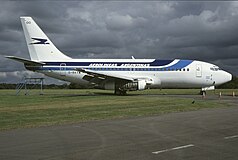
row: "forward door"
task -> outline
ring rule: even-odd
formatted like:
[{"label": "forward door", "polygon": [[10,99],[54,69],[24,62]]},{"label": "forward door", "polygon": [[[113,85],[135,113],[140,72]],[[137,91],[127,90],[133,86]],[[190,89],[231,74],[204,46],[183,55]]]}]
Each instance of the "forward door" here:
[{"label": "forward door", "polygon": [[196,67],[196,77],[202,77],[202,65],[201,64],[197,64]]}]

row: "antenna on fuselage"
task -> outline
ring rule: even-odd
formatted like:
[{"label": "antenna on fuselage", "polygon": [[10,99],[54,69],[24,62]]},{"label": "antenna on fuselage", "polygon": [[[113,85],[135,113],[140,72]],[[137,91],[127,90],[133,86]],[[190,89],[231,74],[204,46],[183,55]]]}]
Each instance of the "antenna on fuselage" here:
[{"label": "antenna on fuselage", "polygon": [[131,56],[132,59],[135,59],[134,56]]}]

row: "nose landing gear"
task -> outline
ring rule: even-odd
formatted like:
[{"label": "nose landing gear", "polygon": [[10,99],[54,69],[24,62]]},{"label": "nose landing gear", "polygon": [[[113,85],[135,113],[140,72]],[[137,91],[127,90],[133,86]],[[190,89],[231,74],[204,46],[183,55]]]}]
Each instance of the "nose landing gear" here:
[{"label": "nose landing gear", "polygon": [[200,96],[201,95],[205,96],[206,95],[206,91],[205,90],[201,90],[200,92]]}]

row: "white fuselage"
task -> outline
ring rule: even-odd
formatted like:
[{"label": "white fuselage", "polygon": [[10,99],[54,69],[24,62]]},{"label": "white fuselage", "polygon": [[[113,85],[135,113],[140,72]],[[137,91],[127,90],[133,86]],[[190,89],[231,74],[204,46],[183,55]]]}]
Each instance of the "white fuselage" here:
[{"label": "white fuselage", "polygon": [[[151,88],[201,88],[220,85],[221,84],[230,81],[232,77],[229,73],[219,69],[218,67],[212,64],[200,61],[186,60],[181,60],[177,59],[169,61],[170,60],[157,60],[158,64],[153,65],[154,59],[107,59],[109,60],[101,59],[73,59],[61,62],[55,61],[56,62],[50,61],[51,62],[43,61],[47,64],[40,68],[34,69],[34,67],[27,67],[28,69],[37,71],[51,77],[58,79],[83,85],[91,85],[91,82],[83,79],[83,77],[88,74],[86,73],[75,70],[78,68],[81,68],[101,74],[110,75],[116,75],[119,77],[129,77],[137,79],[147,79],[146,81],[147,85]],[[113,89],[109,84],[103,89]]]}]

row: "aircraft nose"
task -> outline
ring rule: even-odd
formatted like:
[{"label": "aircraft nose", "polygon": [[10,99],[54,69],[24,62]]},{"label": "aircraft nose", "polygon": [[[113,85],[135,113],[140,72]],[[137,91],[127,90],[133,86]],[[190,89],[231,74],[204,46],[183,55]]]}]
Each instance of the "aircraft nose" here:
[{"label": "aircraft nose", "polygon": [[230,81],[232,80],[232,75],[229,73],[225,71],[222,70],[219,72],[220,73],[215,76],[214,75],[214,80],[216,81],[214,81],[216,85],[220,85]]},{"label": "aircraft nose", "polygon": [[232,74],[231,74],[227,72],[225,72],[225,76],[226,82],[228,82],[232,80]]},{"label": "aircraft nose", "polygon": [[229,80],[230,82],[233,78],[233,77],[230,73],[229,76],[230,76]]}]

